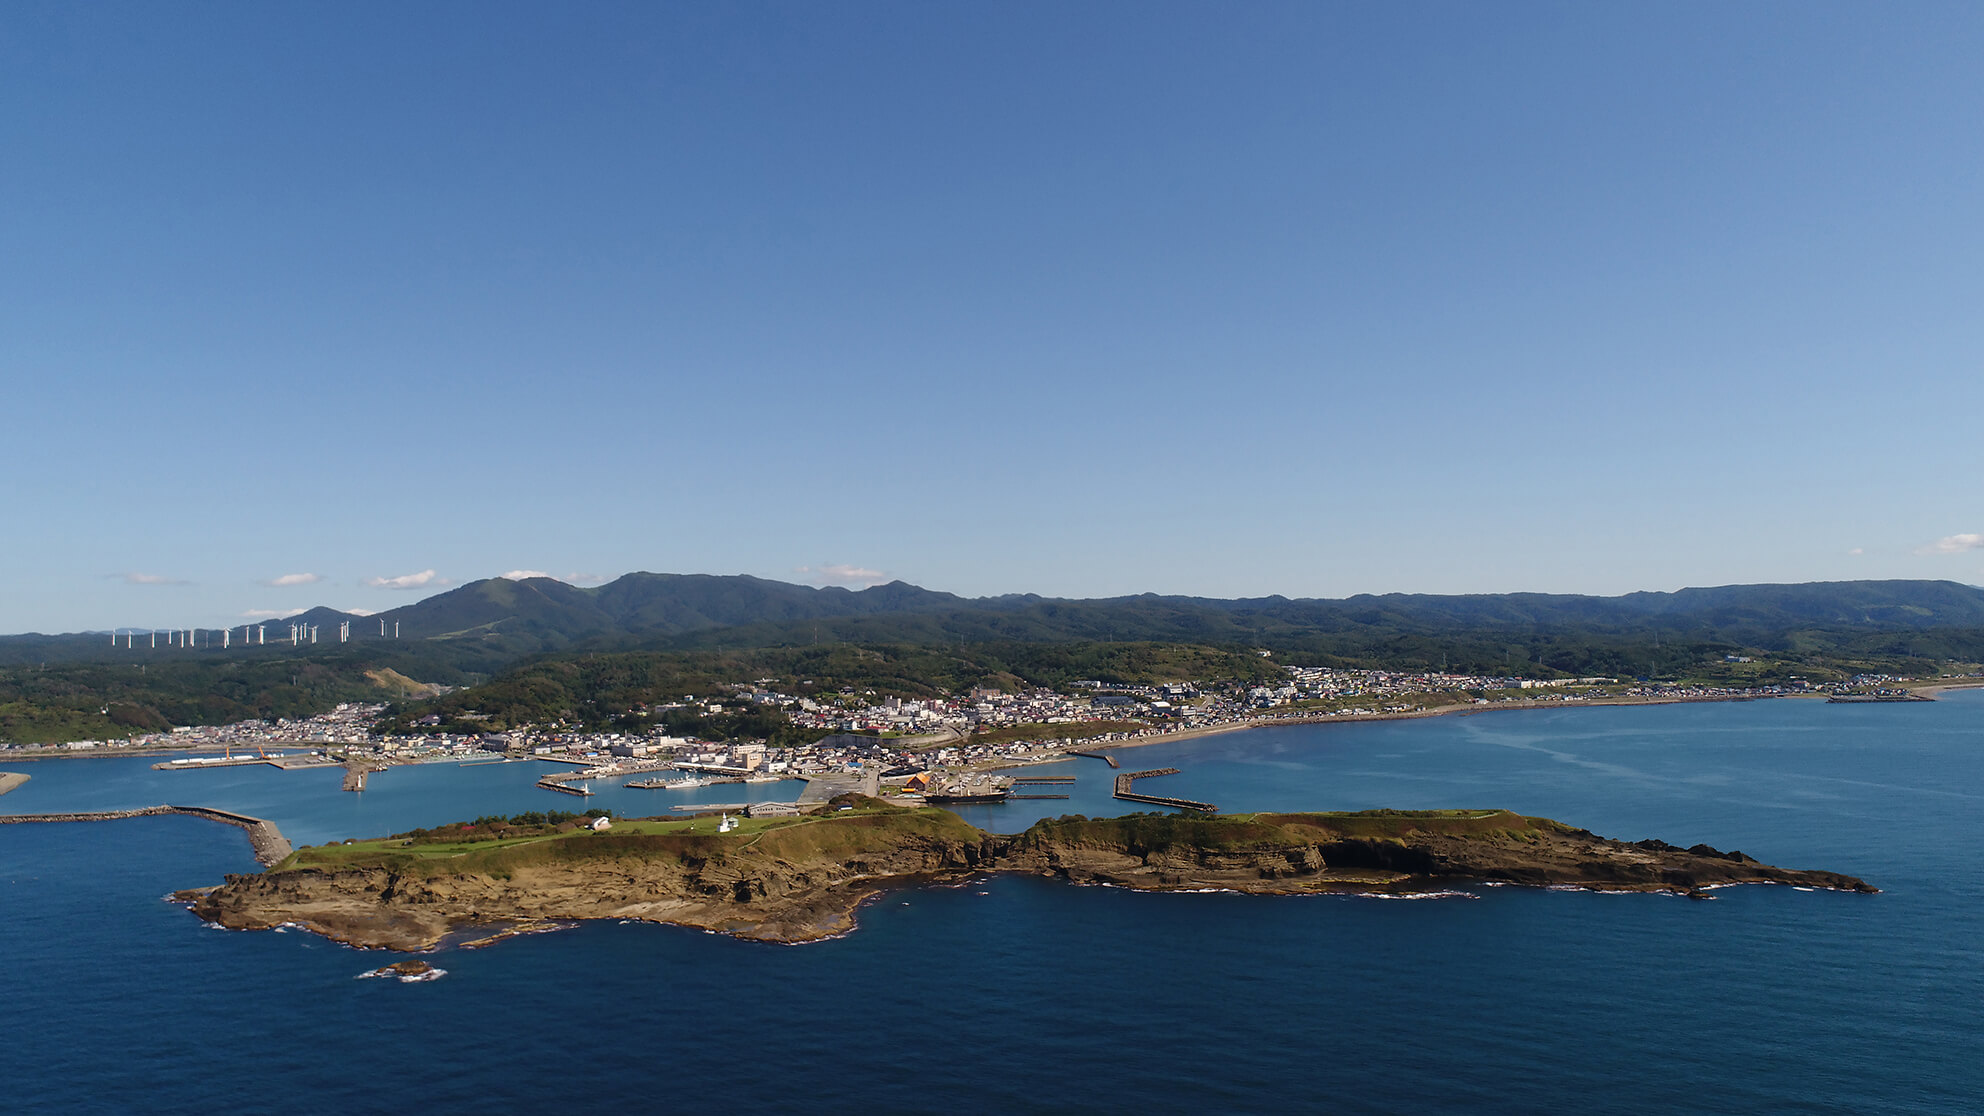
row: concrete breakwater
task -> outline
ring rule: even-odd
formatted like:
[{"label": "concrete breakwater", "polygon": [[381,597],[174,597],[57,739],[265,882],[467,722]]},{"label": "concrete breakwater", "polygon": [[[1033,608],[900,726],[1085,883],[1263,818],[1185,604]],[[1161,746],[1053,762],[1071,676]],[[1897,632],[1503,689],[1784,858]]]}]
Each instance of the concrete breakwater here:
[{"label": "concrete breakwater", "polygon": [[0,796],[8,793],[29,780],[30,776],[24,774],[0,772]]},{"label": "concrete breakwater", "polygon": [[1134,790],[1134,782],[1140,779],[1180,773],[1178,768],[1161,768],[1120,774],[1116,776],[1113,797],[1122,800],[1157,805],[1206,813],[1213,813],[1218,810],[1214,804],[1166,796],[1149,795]]},{"label": "concrete breakwater", "polygon": [[175,815],[201,817],[235,826],[246,831],[257,860],[269,867],[288,857],[293,851],[292,846],[273,822],[211,807],[159,805],[148,807],[112,811],[0,815],[0,824],[15,824],[39,822],[79,822],[117,820],[142,816]]}]

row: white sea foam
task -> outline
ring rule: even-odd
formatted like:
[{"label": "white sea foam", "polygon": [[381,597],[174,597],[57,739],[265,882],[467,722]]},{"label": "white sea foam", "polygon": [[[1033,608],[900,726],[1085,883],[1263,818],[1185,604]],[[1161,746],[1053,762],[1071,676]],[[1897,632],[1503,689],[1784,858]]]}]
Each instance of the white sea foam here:
[{"label": "white sea foam", "polygon": [[396,977],[400,983],[418,983],[436,980],[448,974],[446,969],[432,968],[425,972],[412,974],[401,974],[393,972],[388,967],[359,973],[354,979],[368,979],[386,977]]}]

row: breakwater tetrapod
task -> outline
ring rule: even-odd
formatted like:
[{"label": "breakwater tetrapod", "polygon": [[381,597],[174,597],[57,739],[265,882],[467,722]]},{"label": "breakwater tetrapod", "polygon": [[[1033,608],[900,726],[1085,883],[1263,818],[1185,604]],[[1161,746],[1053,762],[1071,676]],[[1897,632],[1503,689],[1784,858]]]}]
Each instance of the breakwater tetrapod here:
[{"label": "breakwater tetrapod", "polygon": [[1134,782],[1138,779],[1180,773],[1178,768],[1162,768],[1120,774],[1116,776],[1113,797],[1122,800],[1208,813],[1217,812],[1217,805],[1174,797],[1144,794],[1134,790]]}]

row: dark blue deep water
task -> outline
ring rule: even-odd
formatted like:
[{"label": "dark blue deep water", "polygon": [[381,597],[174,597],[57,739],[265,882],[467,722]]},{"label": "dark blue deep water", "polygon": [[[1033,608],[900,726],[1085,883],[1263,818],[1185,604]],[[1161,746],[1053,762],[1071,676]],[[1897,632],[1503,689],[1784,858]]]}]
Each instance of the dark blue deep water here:
[{"label": "dark blue deep water", "polygon": [[[10,1111],[646,1111],[687,1108],[784,1111],[1975,1112],[1984,1108],[1984,692],[1924,704],[1867,708],[1800,701],[1487,714],[1408,722],[1264,730],[1121,752],[1127,767],[1183,767],[1162,785],[1228,809],[1503,806],[1620,836],[1737,847],[1768,862],[1857,873],[1887,891],[1875,897],[1766,887],[1721,890],[1716,901],[1484,888],[1446,900],[1143,894],[1010,877],[893,895],[865,909],[860,930],[838,941],[784,948],[660,926],[599,924],[436,957],[448,976],[421,984],[354,978],[394,956],[360,953],[302,934],[217,932],[160,898],[168,890],[255,868],[239,831],[190,818],[0,827],[0,957],[5,958],[0,1103]],[[169,801],[221,804],[275,818],[300,843],[387,831],[483,813],[567,805],[530,787],[535,765],[387,773],[357,802],[331,779],[262,769],[162,774],[126,759],[5,764],[35,777],[0,808],[28,813]],[[1113,813],[1103,764],[1086,759],[1056,769],[1083,777],[1069,803],[1033,803],[1052,812]],[[1011,830],[1028,821],[1017,804],[972,819]]]}]

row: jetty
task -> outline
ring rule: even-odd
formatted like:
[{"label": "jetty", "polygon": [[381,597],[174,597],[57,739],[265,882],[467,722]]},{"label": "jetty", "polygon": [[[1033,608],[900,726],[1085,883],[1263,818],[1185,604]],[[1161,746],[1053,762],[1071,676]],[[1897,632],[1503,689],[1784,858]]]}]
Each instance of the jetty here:
[{"label": "jetty", "polygon": [[339,762],[327,755],[313,752],[300,754],[214,755],[185,756],[152,764],[153,770],[200,770],[224,767],[266,765],[282,770],[303,770],[335,765]]},{"label": "jetty", "polygon": [[260,765],[279,766],[269,757],[248,755],[244,756],[201,756],[177,758],[152,764],[153,770],[197,770],[222,767]]},{"label": "jetty", "polygon": [[0,824],[104,821],[146,816],[179,815],[205,818],[242,828],[246,831],[257,860],[265,866],[273,866],[291,855],[293,848],[274,822],[217,808],[194,806],[159,805],[148,807],[111,811],[0,815]]},{"label": "jetty", "polygon": [[582,786],[573,786],[555,776],[546,776],[539,779],[536,784],[538,787],[577,796],[590,796],[596,793],[589,788]]},{"label": "jetty", "polygon": [[375,760],[351,759],[344,763],[345,773],[343,779],[342,790],[350,792],[363,792],[366,788],[369,774],[382,770],[389,765]]},{"label": "jetty", "polygon": [[1024,785],[1066,785],[1076,783],[1077,779],[1071,776],[1022,776],[1011,779],[1012,785],[1016,787]]},{"label": "jetty", "polygon": [[1135,780],[1179,773],[1178,768],[1161,768],[1120,774],[1116,776],[1113,797],[1122,800],[1206,813],[1216,813],[1218,808],[1213,804],[1180,798],[1146,794],[1134,790]]},{"label": "jetty", "polygon": [[1111,769],[1119,768],[1119,762],[1112,756],[1106,753],[1091,751],[1070,751],[1067,755],[1089,758],[1101,759],[1107,763]]},{"label": "jetty", "polygon": [[0,772],[0,795],[4,795],[30,780],[30,776],[24,774]]}]

